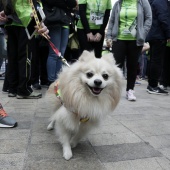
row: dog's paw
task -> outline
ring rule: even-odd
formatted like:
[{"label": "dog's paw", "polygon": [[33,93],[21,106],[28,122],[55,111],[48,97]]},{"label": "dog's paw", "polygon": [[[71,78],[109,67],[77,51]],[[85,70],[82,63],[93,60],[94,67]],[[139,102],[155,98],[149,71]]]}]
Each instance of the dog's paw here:
[{"label": "dog's paw", "polygon": [[54,129],[53,123],[51,122],[47,127],[48,132],[49,131]]},{"label": "dog's paw", "polygon": [[65,159],[66,160],[70,160],[71,159],[73,155],[72,156],[72,151],[70,150],[66,150],[64,151],[63,152],[63,156]]}]

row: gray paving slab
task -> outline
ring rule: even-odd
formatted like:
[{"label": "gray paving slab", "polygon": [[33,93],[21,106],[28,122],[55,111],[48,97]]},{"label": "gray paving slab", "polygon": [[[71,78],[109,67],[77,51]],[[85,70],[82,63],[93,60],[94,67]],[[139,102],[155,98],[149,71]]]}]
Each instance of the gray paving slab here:
[{"label": "gray paving slab", "polygon": [[[135,89],[137,100],[136,102],[130,102],[125,99],[125,87],[126,81],[124,81],[124,85],[120,102],[118,106],[114,112],[106,117],[106,119],[101,121],[101,125],[97,128],[92,130],[90,134],[82,140],[74,150],[73,148],[73,158],[69,161],[65,161],[62,157],[62,149],[55,136],[53,131],[47,131],[48,120],[51,115],[50,110],[51,110],[46,104],[44,97],[46,89],[39,90],[44,94],[41,99],[30,99],[19,100],[15,98],[10,98],[5,94],[0,93],[0,101],[9,115],[14,117],[18,122],[18,127],[11,129],[0,129],[0,170],[73,170],[155,170],[170,170],[170,100],[170,96],[165,96],[151,95],[146,92],[147,82],[143,80],[141,86],[136,86]],[[0,90],[4,81],[0,80]]]}]

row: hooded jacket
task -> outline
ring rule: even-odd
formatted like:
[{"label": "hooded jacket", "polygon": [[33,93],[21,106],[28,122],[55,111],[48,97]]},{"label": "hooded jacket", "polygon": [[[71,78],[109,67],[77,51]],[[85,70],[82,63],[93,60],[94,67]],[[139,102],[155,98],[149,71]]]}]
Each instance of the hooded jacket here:
[{"label": "hooded jacket", "polygon": [[[152,14],[150,6],[148,0],[137,0],[137,33],[136,42],[137,46],[143,46],[144,43],[147,35],[150,29],[152,22]],[[122,0],[118,0],[115,4],[112,10],[112,12],[109,23],[108,29],[106,34],[106,38],[108,39],[112,39],[113,41],[117,41],[117,39],[119,28],[119,17],[121,8]]]},{"label": "hooded jacket", "polygon": [[149,0],[150,6],[151,4],[152,13],[153,17],[152,24],[151,28],[147,37],[147,41],[154,40],[158,40],[169,39],[170,37],[170,1],[166,0],[161,0],[161,3],[160,0]]}]

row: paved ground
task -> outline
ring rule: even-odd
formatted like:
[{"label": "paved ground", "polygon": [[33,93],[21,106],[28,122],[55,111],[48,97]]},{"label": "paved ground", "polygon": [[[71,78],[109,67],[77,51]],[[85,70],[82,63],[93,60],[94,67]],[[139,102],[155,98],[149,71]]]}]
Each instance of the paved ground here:
[{"label": "paved ground", "polygon": [[[135,87],[136,95],[138,100],[135,102],[130,102],[125,99],[125,87],[123,91],[121,100],[115,112],[104,120],[99,128],[92,131],[73,151],[74,157],[69,161],[65,161],[62,157],[62,152],[61,147],[56,140],[53,132],[48,132],[46,129],[50,115],[49,110],[45,105],[44,96],[46,89],[42,90],[44,98],[36,100],[21,100],[14,98],[8,98],[6,94],[0,93],[0,100],[3,104],[6,111],[18,121],[18,127],[13,129],[0,129],[0,170],[83,170],[170,170],[170,96],[149,95],[146,91],[147,82],[142,81],[142,85]],[[0,80],[0,89],[2,89],[3,80]]]}]

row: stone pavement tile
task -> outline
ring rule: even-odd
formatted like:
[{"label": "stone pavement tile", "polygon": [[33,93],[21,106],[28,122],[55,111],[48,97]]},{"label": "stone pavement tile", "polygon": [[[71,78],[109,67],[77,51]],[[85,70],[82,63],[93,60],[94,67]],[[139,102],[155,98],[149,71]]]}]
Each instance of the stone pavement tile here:
[{"label": "stone pavement tile", "polygon": [[113,145],[99,146],[95,146],[94,148],[101,162],[105,163],[108,162],[116,162],[121,161],[138,159],[156,157],[160,157],[163,155],[158,151],[156,150],[151,146],[146,143],[133,143],[131,144],[123,144]]},{"label": "stone pavement tile", "polygon": [[164,170],[170,170],[170,160],[169,160],[164,157],[157,157],[159,158],[156,157],[155,159],[159,164],[162,168]]},{"label": "stone pavement tile", "polygon": [[93,147],[94,146],[111,145],[113,145],[127,143],[137,143],[142,142],[140,138],[131,132],[127,132],[129,133],[123,133],[107,134],[98,134],[88,135],[88,138],[89,140]]},{"label": "stone pavement tile", "polygon": [[36,144],[51,143],[56,143],[57,142],[57,138],[54,133],[46,132],[48,133],[40,133],[34,132],[33,134],[32,132],[31,139],[31,144]]},{"label": "stone pavement tile", "polygon": [[19,140],[26,140],[28,139],[30,134],[30,130],[26,129],[17,129],[17,127],[12,129],[7,128],[9,129],[2,129],[1,127],[0,137],[0,141],[1,139],[12,140],[16,140],[14,139]]},{"label": "stone pavement tile", "polygon": [[[28,146],[28,156],[27,156],[29,161],[34,161],[34,160],[38,161],[46,159],[65,159],[62,156],[62,148],[60,144],[56,142],[57,143],[50,143],[36,144],[32,144]],[[72,150],[73,152],[73,159],[76,159],[92,157],[96,157],[96,159],[98,159],[96,154],[89,142],[80,142],[77,146],[77,147]]]},{"label": "stone pavement tile", "polygon": [[24,153],[26,150],[28,144],[28,140],[5,140],[1,139],[0,142],[0,154],[4,154],[15,153]]},{"label": "stone pavement tile", "polygon": [[160,120],[146,119],[141,119],[137,121],[131,120],[120,121],[123,125],[129,128],[130,128],[139,127],[137,128],[141,127],[156,126],[159,124],[163,123],[164,121],[165,120]]},{"label": "stone pavement tile", "polygon": [[3,170],[23,170],[23,165],[25,157],[25,153],[15,153],[11,154],[0,154],[0,169]]},{"label": "stone pavement tile", "polygon": [[142,137],[142,138],[145,142],[149,142],[150,145],[157,149],[170,147],[170,135],[161,135],[159,136],[154,136],[146,137]]},{"label": "stone pavement tile", "polygon": [[98,125],[100,126],[93,129],[92,130],[90,133],[91,134],[106,134],[111,133],[109,134],[122,133],[128,133],[129,131],[127,128],[120,124],[116,124],[118,125],[112,125],[102,126]]},{"label": "stone pavement tile", "polygon": [[107,115],[104,120],[103,119],[100,123],[100,126],[112,125],[112,126],[120,124],[118,121],[113,118],[113,116],[109,115]]},{"label": "stone pavement tile", "polygon": [[162,153],[166,158],[170,160],[170,147],[166,148],[163,148],[157,150]]},{"label": "stone pavement tile", "polygon": [[62,158],[60,159],[45,159],[38,161],[34,160],[30,161],[27,162],[25,167],[24,170],[105,170],[105,169],[101,162],[95,158],[91,157],[85,157],[81,158],[72,158],[71,160],[67,161]]},{"label": "stone pavement tile", "polygon": [[170,128],[168,125],[167,127],[163,125],[159,124],[157,126],[153,126],[141,127],[131,127],[131,131],[135,133],[136,134],[141,137],[144,136],[151,136],[162,135],[166,135],[170,134]]},{"label": "stone pavement tile", "polygon": [[147,158],[145,159],[141,159],[133,160],[125,161],[106,163],[104,165],[106,169],[107,170],[164,170],[155,159],[156,158]]}]

